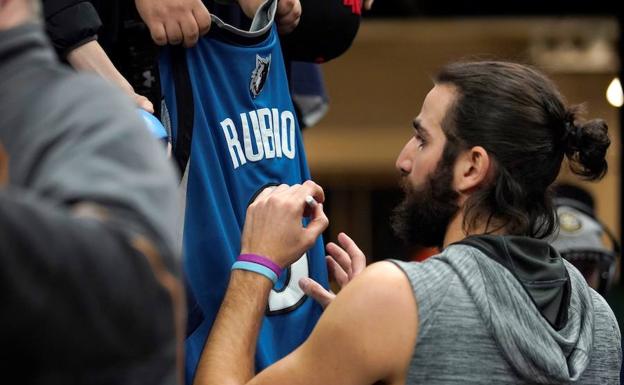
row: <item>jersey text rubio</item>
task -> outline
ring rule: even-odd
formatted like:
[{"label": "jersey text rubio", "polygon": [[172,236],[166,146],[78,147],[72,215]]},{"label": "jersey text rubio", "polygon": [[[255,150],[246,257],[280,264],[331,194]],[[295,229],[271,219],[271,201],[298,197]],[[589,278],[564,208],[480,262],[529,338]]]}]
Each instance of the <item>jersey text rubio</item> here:
[{"label": "jersey text rubio", "polygon": [[[256,162],[263,159],[280,158],[284,156],[293,160],[295,156],[295,131],[296,127],[294,114],[287,110],[281,112],[276,108],[264,108],[240,114],[240,123],[238,127],[230,117],[220,122],[230,154],[234,170],[248,162]],[[242,138],[239,134],[242,127]]]}]

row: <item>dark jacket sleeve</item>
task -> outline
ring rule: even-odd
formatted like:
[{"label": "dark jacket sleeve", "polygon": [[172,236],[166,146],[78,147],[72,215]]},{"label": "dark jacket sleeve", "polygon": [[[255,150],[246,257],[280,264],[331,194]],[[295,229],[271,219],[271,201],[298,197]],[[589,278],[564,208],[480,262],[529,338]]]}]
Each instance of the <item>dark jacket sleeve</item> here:
[{"label": "dark jacket sleeve", "polygon": [[108,366],[120,361],[146,357],[154,353],[156,341],[168,341],[173,334],[170,320],[158,319],[154,315],[172,313],[170,295],[158,284],[159,272],[151,266],[148,257],[132,246],[132,239],[123,230],[123,224],[116,220],[104,221],[73,216],[66,205],[59,205],[31,191],[15,188],[0,190],[0,230],[3,240],[0,244],[0,251],[3,267],[0,271],[0,288],[3,299],[0,327],[3,332],[2,345],[15,347],[13,354],[25,354],[38,365],[54,367],[74,366],[80,362]]},{"label": "dark jacket sleeve", "polygon": [[293,32],[281,37],[283,49],[286,57],[291,60],[314,62],[326,62],[339,56],[349,48],[355,37],[359,28],[361,11],[361,0],[300,0],[302,8],[302,13],[299,25]]},{"label": "dark jacket sleeve", "polygon": [[[174,329],[181,324],[178,319],[182,295],[175,226],[177,213],[176,176],[160,145],[150,137],[131,101],[103,80],[88,74],[77,74],[65,69],[51,69],[48,62],[34,62],[44,55],[38,54],[31,62],[21,61],[20,70],[8,68],[13,74],[9,83],[0,85],[5,90],[0,117],[0,140],[9,158],[8,186],[0,188],[0,276],[0,331],[0,346],[11,346],[11,355],[48,369],[109,367],[160,358],[165,362],[152,370],[171,370],[175,351]],[[91,208],[90,214],[76,214],[86,207]]]},{"label": "dark jacket sleeve", "polygon": [[43,2],[46,25],[46,30],[59,56],[64,59],[70,51],[79,46],[97,38],[97,33],[102,24],[96,10],[89,1],[77,0],[44,0]]}]

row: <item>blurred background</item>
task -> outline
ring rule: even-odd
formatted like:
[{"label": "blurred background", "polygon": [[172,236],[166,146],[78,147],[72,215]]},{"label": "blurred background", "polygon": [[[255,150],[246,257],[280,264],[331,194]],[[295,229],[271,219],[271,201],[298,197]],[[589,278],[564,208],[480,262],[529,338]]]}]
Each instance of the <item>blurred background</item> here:
[{"label": "blurred background", "polygon": [[[597,216],[622,240],[622,158],[621,153],[622,89],[618,78],[622,78],[623,30],[622,2],[598,1],[541,1],[533,0],[498,2],[481,1],[376,0],[372,10],[365,14],[357,37],[351,49],[343,56],[322,66],[330,99],[329,112],[318,125],[303,132],[310,166],[314,179],[325,187],[328,196],[327,209],[331,223],[325,241],[335,240],[338,232],[343,231],[352,236],[372,262],[384,258],[415,258],[419,250],[409,250],[392,234],[387,217],[403,195],[397,186],[398,174],[394,167],[396,156],[411,134],[411,121],[419,112],[422,101],[432,86],[431,76],[448,61],[470,58],[509,60],[535,65],[553,78],[570,103],[585,103],[589,118],[604,118],[609,126],[612,142],[608,155],[609,172],[600,183],[582,183],[563,167],[558,181],[580,184],[594,196]],[[621,283],[611,290],[608,299],[622,325],[624,318],[624,291]]]},{"label": "blurred background", "polygon": [[[618,20],[622,13],[618,5],[607,1],[541,1],[533,0],[498,2],[480,1],[376,0],[371,11],[365,14],[357,37],[351,49],[340,58],[322,66],[330,99],[329,112],[318,125],[303,132],[312,176],[329,191],[328,207],[331,223],[327,236],[332,241],[340,230],[351,234],[372,260],[394,257],[408,257],[413,253],[394,238],[388,224],[388,215],[401,198],[394,162],[401,148],[412,134],[411,121],[419,112],[422,101],[432,86],[431,76],[446,62],[468,58],[510,60],[538,66],[553,78],[570,103],[586,103],[588,118],[601,117],[608,122],[612,140],[608,156],[609,172],[601,182],[584,184],[596,199],[597,214],[617,235],[621,232],[620,183],[620,123],[621,87],[614,80],[619,76],[621,57],[621,30]],[[578,182],[563,167],[560,180]],[[607,91],[612,83],[611,90],[613,105],[607,99]]]}]

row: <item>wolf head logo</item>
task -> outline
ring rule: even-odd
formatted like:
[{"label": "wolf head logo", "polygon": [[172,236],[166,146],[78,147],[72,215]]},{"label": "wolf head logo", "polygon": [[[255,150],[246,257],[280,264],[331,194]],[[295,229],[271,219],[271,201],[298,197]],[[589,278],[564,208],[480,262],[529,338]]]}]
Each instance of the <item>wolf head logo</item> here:
[{"label": "wolf head logo", "polygon": [[256,55],[256,64],[255,68],[252,73],[251,77],[250,86],[250,91],[253,98],[256,98],[261,91],[265,83],[268,76],[271,60],[271,54],[265,57],[261,57],[260,55]]}]

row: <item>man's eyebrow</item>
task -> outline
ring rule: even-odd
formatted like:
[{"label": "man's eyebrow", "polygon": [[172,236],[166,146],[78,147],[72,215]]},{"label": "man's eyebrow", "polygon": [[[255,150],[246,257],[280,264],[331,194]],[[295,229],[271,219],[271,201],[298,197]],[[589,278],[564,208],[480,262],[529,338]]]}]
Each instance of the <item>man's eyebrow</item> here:
[{"label": "man's eyebrow", "polygon": [[428,131],[421,123],[420,119],[414,119],[412,123],[414,129],[421,135],[425,137],[429,137],[430,136]]}]

